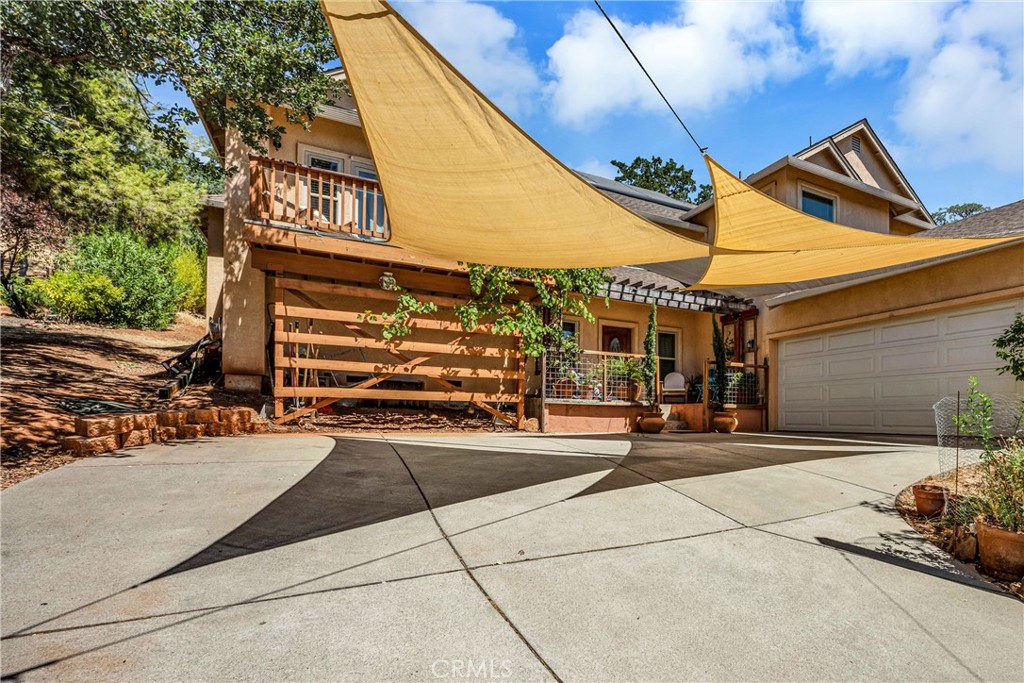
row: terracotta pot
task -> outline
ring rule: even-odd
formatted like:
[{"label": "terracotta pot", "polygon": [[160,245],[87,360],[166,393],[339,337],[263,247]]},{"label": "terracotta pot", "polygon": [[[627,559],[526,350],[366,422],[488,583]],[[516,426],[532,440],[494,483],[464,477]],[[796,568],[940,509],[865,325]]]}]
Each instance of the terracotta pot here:
[{"label": "terracotta pot", "polygon": [[950,493],[946,487],[928,484],[917,484],[912,487],[916,508],[918,513],[926,517],[933,517],[941,514],[944,512]]},{"label": "terracotta pot", "polygon": [[712,428],[715,432],[724,433],[732,433],[738,426],[738,419],[735,412],[731,411],[714,411],[712,418]]},{"label": "terracotta pot", "polygon": [[978,518],[976,523],[978,546],[981,564],[986,571],[999,578],[1011,581],[1018,581],[1024,578],[1024,533],[1011,531],[989,524]]},{"label": "terracotta pot", "polygon": [[635,402],[640,402],[644,391],[644,384],[634,381],[630,382],[631,399]]},{"label": "terracotta pot", "polygon": [[639,426],[644,433],[660,433],[665,427],[666,421],[660,412],[643,412],[639,420]]}]

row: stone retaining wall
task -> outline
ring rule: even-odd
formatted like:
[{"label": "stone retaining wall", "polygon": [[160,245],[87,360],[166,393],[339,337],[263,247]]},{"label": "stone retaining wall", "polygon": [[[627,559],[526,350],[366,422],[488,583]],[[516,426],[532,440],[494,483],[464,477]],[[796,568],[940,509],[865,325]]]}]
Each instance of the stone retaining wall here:
[{"label": "stone retaining wall", "polygon": [[101,454],[128,447],[181,439],[194,439],[206,436],[223,436],[244,433],[257,433],[267,431],[269,424],[257,418],[255,411],[250,408],[213,408],[133,414],[101,415],[75,418],[75,435],[64,437],[61,442],[62,449],[81,456]]}]

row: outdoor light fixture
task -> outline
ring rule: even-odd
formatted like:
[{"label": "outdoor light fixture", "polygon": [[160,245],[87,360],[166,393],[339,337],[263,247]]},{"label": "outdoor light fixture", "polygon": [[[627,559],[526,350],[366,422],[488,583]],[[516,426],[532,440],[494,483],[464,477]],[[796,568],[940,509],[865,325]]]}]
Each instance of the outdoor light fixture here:
[{"label": "outdoor light fixture", "polygon": [[392,291],[399,289],[396,279],[392,272],[386,271],[379,277],[379,284],[382,289]]}]

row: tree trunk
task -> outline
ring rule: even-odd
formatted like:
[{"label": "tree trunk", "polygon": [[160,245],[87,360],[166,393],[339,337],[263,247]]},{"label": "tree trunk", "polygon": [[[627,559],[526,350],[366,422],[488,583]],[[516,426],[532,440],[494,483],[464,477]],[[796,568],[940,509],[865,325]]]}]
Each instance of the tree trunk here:
[{"label": "tree trunk", "polygon": [[0,107],[5,101],[13,71],[14,65],[21,50],[19,46],[11,44],[9,40],[4,40],[0,45]]}]

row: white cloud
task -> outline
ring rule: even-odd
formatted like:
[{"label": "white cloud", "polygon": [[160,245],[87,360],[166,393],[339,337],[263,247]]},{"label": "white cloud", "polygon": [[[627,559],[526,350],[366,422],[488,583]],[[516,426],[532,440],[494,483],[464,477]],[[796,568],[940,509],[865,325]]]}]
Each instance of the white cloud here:
[{"label": "white cloud", "polygon": [[949,4],[930,2],[808,2],[803,5],[802,16],[803,29],[816,40],[818,46],[830,62],[834,73],[840,75],[854,75],[862,71],[884,66],[892,59],[904,59],[930,53],[941,34],[942,15],[949,10]]},{"label": "white cloud", "polygon": [[830,65],[834,76],[854,76],[864,71],[894,69],[904,90],[895,107],[894,120],[901,138],[899,148],[937,166],[981,160],[1003,170],[1020,169],[1024,163],[1024,6],[1020,3],[975,3],[965,4],[915,2],[853,3],[845,2],[808,2],[802,8],[803,29],[812,36]]},{"label": "white cloud", "polygon": [[612,179],[618,174],[618,170],[610,164],[605,162],[600,161],[595,158],[590,158],[583,162],[572,166],[573,169],[579,171],[603,177]]},{"label": "white cloud", "polygon": [[472,83],[504,110],[510,113],[529,111],[541,90],[541,80],[524,51],[515,45],[519,31],[517,25],[493,7],[461,0],[453,2],[420,2],[396,3],[403,16],[450,62]]},{"label": "white cloud", "polygon": [[1000,51],[972,42],[948,44],[930,60],[924,70],[910,79],[908,92],[897,106],[896,122],[915,148],[927,160],[940,165],[977,160],[985,161],[1002,170],[1020,169],[1024,155],[1024,91],[1020,78],[1009,75],[1003,67]]},{"label": "white cloud", "polygon": [[[768,80],[788,80],[802,70],[799,47],[786,23],[784,3],[692,2],[679,5],[677,16],[666,22],[634,24],[612,17],[621,31],[672,103],[682,112],[709,111],[734,96],[743,96],[762,87]],[[555,78],[548,87],[555,119],[562,123],[584,128],[615,112],[632,109],[664,113],[663,103],[601,15],[591,10],[580,10],[566,25],[564,35],[548,50],[549,68]]]}]

